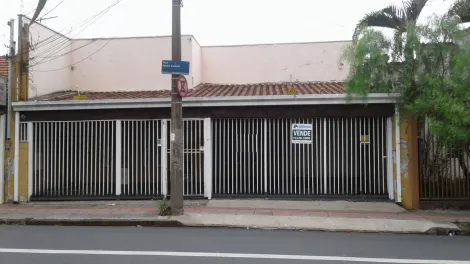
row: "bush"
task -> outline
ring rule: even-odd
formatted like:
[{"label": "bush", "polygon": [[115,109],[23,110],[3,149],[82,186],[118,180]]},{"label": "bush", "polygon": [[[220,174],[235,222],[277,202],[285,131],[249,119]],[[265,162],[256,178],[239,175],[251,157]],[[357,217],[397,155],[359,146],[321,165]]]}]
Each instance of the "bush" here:
[{"label": "bush", "polygon": [[158,209],[157,211],[160,216],[167,216],[171,215],[171,207],[168,201],[167,200],[163,200],[158,203]]}]

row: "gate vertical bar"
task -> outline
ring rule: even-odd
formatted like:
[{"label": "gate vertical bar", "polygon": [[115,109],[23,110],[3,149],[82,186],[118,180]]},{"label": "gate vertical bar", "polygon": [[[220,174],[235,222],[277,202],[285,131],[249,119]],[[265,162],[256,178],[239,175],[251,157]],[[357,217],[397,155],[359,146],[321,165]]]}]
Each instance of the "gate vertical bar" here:
[{"label": "gate vertical bar", "polygon": [[[77,188],[79,179],[78,178],[78,151],[78,147],[74,148],[71,149],[73,149],[74,159],[74,193],[75,195],[78,193],[78,189]],[[78,146],[78,133],[77,129],[78,125],[77,122],[74,122],[73,125],[73,139],[72,143],[74,146]]]},{"label": "gate vertical bar", "polygon": [[265,118],[263,121],[263,168],[264,176],[263,174],[264,180],[264,193],[266,194],[268,191],[268,148],[268,143],[267,145],[268,140],[267,127],[268,127],[267,123],[267,119]]},{"label": "gate vertical bar", "polygon": [[65,123],[61,122],[56,125],[58,125],[57,129],[58,133],[58,142],[59,156],[57,170],[58,168],[58,184],[59,188],[58,192],[58,196],[62,196],[63,195],[62,191],[63,189],[62,187],[64,183],[63,163],[63,156],[64,158],[63,147],[63,127],[64,124]]},{"label": "gate vertical bar", "polygon": [[368,168],[369,188],[367,194],[371,194],[373,192],[372,189],[372,178],[371,165],[371,161],[373,162],[375,161],[371,159],[372,138],[371,133],[371,118],[367,118],[367,126],[368,144],[368,154],[367,158],[368,164]]},{"label": "gate vertical bar", "polygon": [[323,172],[323,186],[324,190],[323,191],[324,194],[327,194],[328,190],[328,183],[327,179],[328,175],[327,176],[328,170],[327,165],[328,161],[327,152],[327,118],[324,118],[323,121],[323,166],[324,171]]},{"label": "gate vertical bar", "polygon": [[104,139],[102,136],[103,130],[102,132],[102,127],[105,121],[98,121],[97,124],[98,125],[96,139],[98,149],[98,153],[97,155],[98,159],[97,164],[97,171],[98,185],[97,194],[100,196],[104,196],[104,189],[105,191],[104,184],[104,180],[102,180],[102,175],[103,177],[102,170],[103,165],[102,158],[102,154],[104,150],[103,143]]},{"label": "gate vertical bar", "polygon": [[143,133],[142,120],[138,121],[137,120],[136,130],[137,128],[140,132],[135,134],[139,136],[139,140],[135,143],[139,143],[137,144],[136,145],[136,176],[139,175],[140,179],[140,188],[138,187],[139,191],[138,194],[140,195],[144,195],[144,190],[145,186],[144,185],[145,175],[143,175],[142,167],[143,165],[142,161],[143,153],[143,149],[145,142],[143,142]]},{"label": "gate vertical bar", "polygon": [[118,197],[121,195],[121,165],[122,159],[121,161],[122,153],[122,147],[121,143],[122,135],[122,122],[121,120],[117,120],[115,121],[116,125],[116,133],[115,140],[116,148],[115,155],[116,159],[115,170],[115,192]]},{"label": "gate vertical bar", "polygon": [[234,155],[235,157],[234,148],[234,122],[236,126],[236,119],[235,122],[232,118],[231,122],[230,127],[228,134],[228,138],[230,138],[230,140],[231,144],[229,154],[230,152],[231,158],[231,166],[229,166],[230,174],[232,178],[231,194],[232,193],[236,193],[235,188],[235,187],[238,183],[238,178],[236,174],[234,174]]},{"label": "gate vertical bar", "polygon": [[318,129],[319,125],[319,123],[321,124],[321,119],[317,118],[315,118],[315,138],[316,136],[315,145],[315,161],[316,172],[315,177],[317,185],[316,186],[316,191],[318,191],[314,194],[320,194],[321,186],[320,187],[321,181],[321,161],[320,157],[322,141],[318,141],[321,139],[321,129],[322,128]]},{"label": "gate vertical bar", "polygon": [[0,204],[4,204],[4,185],[5,171],[4,167],[5,143],[5,133],[6,119],[6,115],[1,115],[0,118]]},{"label": "gate vertical bar", "polygon": [[387,182],[388,186],[387,187],[389,195],[390,200],[394,200],[395,198],[395,193],[393,179],[393,161],[392,130],[392,118],[388,116],[387,121],[386,135],[387,147]]},{"label": "gate vertical bar", "polygon": [[57,194],[57,189],[56,191],[57,183],[57,167],[56,169],[57,162],[57,158],[56,154],[58,153],[56,139],[57,141],[57,122],[52,122],[50,123],[51,127],[51,134],[50,132],[51,138],[51,148],[52,152],[50,153],[51,161],[51,196],[56,196]]},{"label": "gate vertical bar", "polygon": [[[275,123],[273,119],[272,132],[273,142],[276,138],[277,143],[273,149],[275,149],[276,157],[277,158],[276,167],[272,166],[274,171],[277,176],[277,180],[276,184],[277,188],[277,194],[284,194],[287,186],[285,174],[285,170],[287,170],[287,158],[280,161],[280,156],[279,158],[280,152],[284,154],[287,150],[284,142],[284,124],[283,119],[275,119]],[[278,150],[283,149],[280,151]],[[274,178],[274,172],[273,175]],[[272,191],[275,192],[275,190]],[[274,159],[274,154],[273,157]]]},{"label": "gate vertical bar", "polygon": [[226,166],[225,161],[225,152],[226,148],[227,138],[225,135],[225,131],[226,123],[228,123],[229,122],[224,119],[219,119],[219,150],[218,154],[219,158],[218,157],[219,163],[219,169],[218,173],[219,173],[218,177],[220,182],[219,183],[219,189],[221,193],[228,194],[230,193],[233,194],[233,189],[226,188],[227,185],[228,187],[229,177],[225,173]]},{"label": "gate vertical bar", "polygon": [[[27,129],[28,151],[28,192],[27,201],[31,201],[30,200],[33,190],[33,168],[34,170],[33,163],[34,142],[33,133],[33,123],[28,121],[27,125]],[[0,134],[0,139],[3,143],[4,137],[3,139],[3,134],[4,133]],[[0,170],[4,172],[2,164],[0,164]],[[0,158],[1,160],[3,156],[3,152],[4,151],[0,150],[2,154],[1,153]],[[2,185],[1,183],[0,188],[3,189],[3,183]],[[0,120],[0,122],[2,121],[4,120]],[[1,126],[0,124],[0,128],[1,130]],[[2,198],[3,200],[3,196],[1,196]]]},{"label": "gate vertical bar", "polygon": [[[204,128],[203,132],[204,140],[204,177],[204,196],[208,198],[208,199],[212,199],[212,178],[213,180],[212,173],[212,134],[211,132],[212,122],[211,118],[204,118]],[[232,170],[232,165],[231,168]],[[233,185],[232,188],[233,190]]]},{"label": "gate vertical bar", "polygon": [[[373,165],[372,172],[373,186],[373,193],[377,195],[377,190],[380,195],[380,188],[378,188],[380,185],[380,177],[377,173],[376,170],[376,166],[378,169],[378,163],[381,159],[381,156],[379,159],[376,148],[378,146],[383,146],[379,144],[378,135],[379,131],[376,128],[376,121],[375,123],[376,118],[374,116],[372,119],[372,136],[370,140],[370,146],[374,148],[372,149]],[[378,126],[379,119],[377,119],[377,124]]]},{"label": "gate vertical bar", "polygon": [[[37,123],[33,123],[34,132],[35,138],[34,151],[34,169],[33,173],[34,181],[33,192],[36,196],[39,192],[40,186],[39,175],[40,167],[39,169],[40,163],[40,156],[39,152],[40,148],[39,146],[40,142],[39,129],[39,124]],[[1,158],[0,161],[1,163]]]},{"label": "gate vertical bar", "polygon": [[161,162],[161,191],[165,199],[168,194],[168,188],[167,184],[168,174],[167,168],[168,148],[168,140],[167,136],[168,130],[168,124],[167,120],[162,120],[161,123],[161,133],[160,131],[161,137],[161,158],[160,156]]},{"label": "gate vertical bar", "polygon": [[[239,166],[240,160],[239,149],[240,151],[239,142],[239,134],[240,136],[239,129],[239,119],[236,119],[235,122],[235,152],[236,156],[235,163],[235,176],[237,180],[236,181],[236,187],[235,192],[237,193],[241,192],[241,184],[242,180],[238,173],[239,173]],[[219,139],[219,143],[220,145],[220,141]],[[220,152],[220,148],[219,146],[219,150]],[[220,136],[220,131],[219,134]],[[239,187],[240,185],[240,189]]]},{"label": "gate vertical bar", "polygon": [[345,132],[345,119],[343,116],[341,119],[341,165],[342,185],[342,190],[341,194],[345,195],[347,192],[346,185],[347,187],[347,178],[345,179],[346,176],[345,169],[346,160],[345,162],[346,145]]}]

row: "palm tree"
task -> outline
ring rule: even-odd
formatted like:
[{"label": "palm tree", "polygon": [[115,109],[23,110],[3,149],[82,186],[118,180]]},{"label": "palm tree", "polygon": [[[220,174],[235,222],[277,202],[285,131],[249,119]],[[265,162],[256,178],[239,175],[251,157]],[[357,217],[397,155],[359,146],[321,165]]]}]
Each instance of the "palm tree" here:
[{"label": "palm tree", "polygon": [[470,22],[470,0],[458,0],[452,5],[448,13],[448,14],[452,16],[455,15],[459,17],[461,19],[462,23],[466,23]]},{"label": "palm tree", "polygon": [[43,9],[45,7],[47,0],[39,0],[38,3],[37,7],[33,16],[31,20],[30,24],[33,24],[36,20]]},{"label": "palm tree", "polygon": [[[397,44],[401,46],[401,35],[407,31],[407,25],[415,25],[423,9],[429,0],[408,0],[403,2],[403,6],[399,7],[391,5],[380,10],[366,14],[364,18],[360,20],[355,29],[353,37],[353,41],[356,42],[363,27],[378,27],[394,29],[395,31],[394,37]],[[468,2],[470,0],[463,0]]]}]

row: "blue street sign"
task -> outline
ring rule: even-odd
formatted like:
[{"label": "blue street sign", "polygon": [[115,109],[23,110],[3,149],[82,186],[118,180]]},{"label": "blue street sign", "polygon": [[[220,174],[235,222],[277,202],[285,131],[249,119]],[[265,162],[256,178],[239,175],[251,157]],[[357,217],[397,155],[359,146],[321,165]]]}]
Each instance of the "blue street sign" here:
[{"label": "blue street sign", "polygon": [[190,69],[190,63],[187,61],[177,61],[163,60],[162,63],[162,74],[170,74],[185,75],[189,75]]}]

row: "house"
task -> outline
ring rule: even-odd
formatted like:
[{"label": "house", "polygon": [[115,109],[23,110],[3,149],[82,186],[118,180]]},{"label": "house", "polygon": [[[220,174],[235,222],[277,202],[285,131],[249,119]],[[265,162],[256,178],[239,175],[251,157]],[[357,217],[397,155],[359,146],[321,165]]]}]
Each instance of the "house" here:
[{"label": "house", "polygon": [[[189,198],[240,197],[287,197],[291,198],[382,199],[402,201],[401,172],[393,168],[400,165],[399,152],[395,150],[400,133],[399,124],[391,121],[395,111],[395,96],[387,94],[371,94],[368,98],[346,97],[343,84],[348,68],[339,63],[340,54],[349,41],[209,47],[200,46],[193,35],[182,36],[182,59],[190,62],[190,74],[186,76],[190,90],[183,100],[184,134],[184,195]],[[16,161],[14,201],[102,199],[157,199],[169,195],[169,180],[170,76],[161,74],[162,60],[169,59],[171,52],[171,36],[103,39],[72,39],[40,24],[33,24],[31,33],[29,100],[13,103],[18,129],[18,157]]]}]

